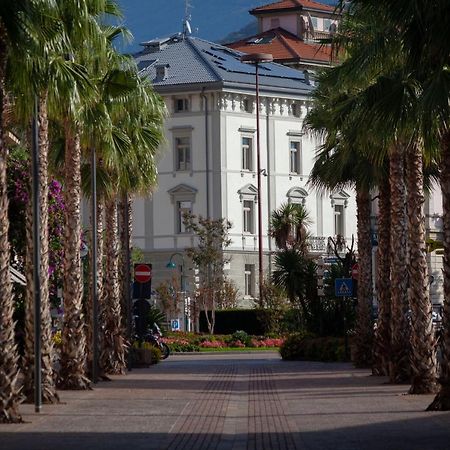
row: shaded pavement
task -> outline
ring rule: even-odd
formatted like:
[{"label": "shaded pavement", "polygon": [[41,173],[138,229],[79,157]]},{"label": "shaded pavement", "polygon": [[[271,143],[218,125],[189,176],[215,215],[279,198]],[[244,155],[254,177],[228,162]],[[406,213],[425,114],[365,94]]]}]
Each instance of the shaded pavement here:
[{"label": "shaded pavement", "polygon": [[433,397],[403,395],[408,386],[389,386],[384,378],[370,376],[368,371],[354,369],[347,363],[282,362],[276,352],[173,355],[167,360],[148,369],[135,369],[126,376],[114,377],[112,382],[101,382],[91,391],[61,391],[62,405],[44,405],[42,413],[36,414],[32,405],[22,405],[21,410],[27,423],[15,425],[0,425],[0,450],[202,450],[304,450],[446,450],[450,449],[450,412],[424,412]]}]

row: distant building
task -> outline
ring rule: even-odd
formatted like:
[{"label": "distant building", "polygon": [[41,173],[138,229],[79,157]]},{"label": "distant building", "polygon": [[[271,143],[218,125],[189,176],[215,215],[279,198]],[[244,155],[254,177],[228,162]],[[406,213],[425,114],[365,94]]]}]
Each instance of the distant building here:
[{"label": "distant building", "polygon": [[[326,253],[327,236],[343,235],[349,240],[356,231],[356,215],[354,194],[342,190],[329,195],[318,193],[306,185],[318,143],[302,131],[303,120],[310,105],[311,86],[302,72],[274,63],[263,64],[260,69],[260,105],[255,105],[255,67],[240,62],[240,52],[190,36],[176,35],[168,38],[143,43],[143,50],[134,56],[143,76],[147,76],[166,103],[169,116],[165,123],[166,139],[158,164],[158,186],[152,196],[135,200],[133,243],[144,251],[147,260],[153,264],[153,286],[169,279],[174,271],[165,267],[171,255],[195,244],[193,236],[185,231],[182,219],[183,212],[188,211],[206,217],[231,219],[233,226],[229,233],[232,243],[226,252],[232,259],[224,271],[238,286],[242,305],[250,305],[258,292],[257,204],[261,201],[263,218],[264,273],[268,274],[272,268],[271,256],[275,249],[274,242],[268,235],[269,214],[285,202],[304,204],[311,215],[311,251],[317,255]],[[262,192],[258,192],[256,170],[256,107],[260,108]],[[186,271],[187,291],[193,292],[193,271]]]},{"label": "distant building", "polygon": [[329,66],[332,58],[330,45],[320,44],[319,40],[329,38],[337,29],[340,17],[333,7],[309,0],[283,0],[256,8],[249,12],[258,19],[258,34],[238,41],[226,44],[227,46],[246,53],[263,52],[272,54],[275,61],[294,68],[313,72],[319,68]]}]

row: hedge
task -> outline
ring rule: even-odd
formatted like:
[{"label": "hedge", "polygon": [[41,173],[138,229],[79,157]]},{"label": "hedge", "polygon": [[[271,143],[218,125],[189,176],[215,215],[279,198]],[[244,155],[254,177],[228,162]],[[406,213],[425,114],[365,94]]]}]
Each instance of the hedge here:
[{"label": "hedge", "polygon": [[[273,313],[269,310],[259,309],[228,309],[224,310],[216,310],[216,320],[214,330],[214,334],[232,334],[238,330],[242,330],[251,335],[265,335],[271,332],[271,331],[266,324],[270,323],[270,315]],[[208,328],[204,310],[200,312],[200,332],[208,333]]]}]

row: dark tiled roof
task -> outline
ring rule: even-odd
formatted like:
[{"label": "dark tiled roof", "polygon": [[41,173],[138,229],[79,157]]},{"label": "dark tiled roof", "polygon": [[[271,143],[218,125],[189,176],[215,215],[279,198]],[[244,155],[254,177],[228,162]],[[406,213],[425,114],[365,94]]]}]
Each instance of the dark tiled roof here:
[{"label": "dark tiled roof", "polygon": [[327,12],[333,12],[335,8],[331,6],[310,0],[283,0],[255,8],[250,11],[250,14],[257,15],[261,13],[271,12],[272,11],[289,10],[310,9],[319,10]]},{"label": "dark tiled roof", "polygon": [[330,47],[324,45],[305,42],[293,34],[281,28],[276,28],[233,43],[226,44],[232,48],[247,53],[257,52],[260,53],[271,53],[276,61],[312,61],[320,63],[329,63],[331,59],[331,51]]},{"label": "dark tiled roof", "polygon": [[[255,79],[255,66],[240,62],[241,52],[197,38],[176,35],[169,38],[144,44],[144,50],[134,55],[136,62],[141,70],[141,74],[147,76],[154,85],[156,90],[183,85],[205,85],[215,83],[230,85],[254,85]],[[274,63],[262,63],[260,67],[260,84],[262,89],[276,90],[278,88],[292,90],[298,93],[309,93],[313,88],[306,81],[302,72]],[[166,79],[157,78],[156,69],[159,65],[168,66],[168,75]]]}]

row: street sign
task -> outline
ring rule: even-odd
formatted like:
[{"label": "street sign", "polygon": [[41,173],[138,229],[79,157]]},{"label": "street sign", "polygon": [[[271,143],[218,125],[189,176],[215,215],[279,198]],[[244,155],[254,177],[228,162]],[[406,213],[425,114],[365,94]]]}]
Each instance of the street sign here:
[{"label": "street sign", "polygon": [[134,277],[136,282],[141,283],[146,283],[150,281],[152,276],[152,271],[150,266],[146,264],[139,264],[135,266],[134,273]]},{"label": "street sign", "polygon": [[179,331],[180,329],[180,319],[172,319],[171,322],[171,330],[174,331]]},{"label": "street sign", "polygon": [[335,256],[327,256],[329,257],[325,257],[323,261],[324,261],[324,264],[335,264],[339,262],[339,258]]},{"label": "street sign", "polygon": [[352,278],[357,280],[358,279],[359,271],[359,267],[357,263],[352,266],[352,270],[351,272]]},{"label": "street sign", "polygon": [[353,295],[353,280],[350,278],[341,278],[335,280],[335,296],[340,297],[349,297]]}]

